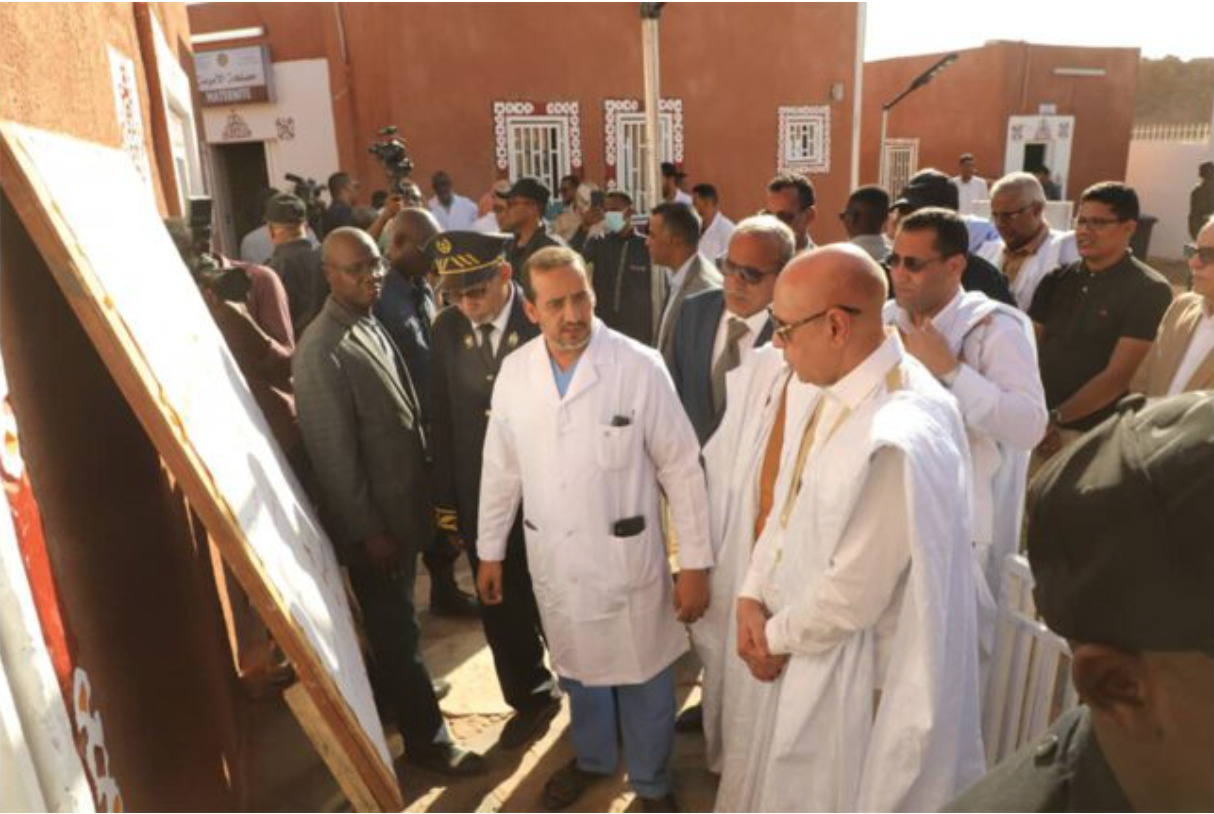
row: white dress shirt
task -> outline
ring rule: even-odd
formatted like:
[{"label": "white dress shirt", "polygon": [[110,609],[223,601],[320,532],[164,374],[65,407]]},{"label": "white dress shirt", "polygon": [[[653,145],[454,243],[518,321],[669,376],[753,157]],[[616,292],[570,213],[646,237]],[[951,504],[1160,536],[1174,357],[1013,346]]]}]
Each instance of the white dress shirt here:
[{"label": "white dress shirt", "polygon": [[1214,315],[1204,313],[1193,333],[1188,347],[1168,390],[1169,396],[1183,392],[1186,386],[1203,360],[1214,348]]},{"label": "white dress shirt", "polygon": [[472,225],[472,230],[477,232],[489,234],[494,233],[498,233],[502,231],[495,212],[491,211],[477,219]]},{"label": "white dress shirt", "polygon": [[443,231],[460,230],[471,230],[478,217],[478,207],[472,200],[457,194],[453,194],[450,208],[445,208],[436,196],[431,198],[428,203],[430,210],[434,215]]},{"label": "white dress shirt", "polygon": [[742,318],[730,312],[727,308],[723,308],[722,313],[715,336],[712,359],[710,370],[714,370],[717,362],[725,351],[728,340],[728,327],[731,320],[739,319],[747,324],[748,331],[738,339],[739,359],[739,364],[745,364],[753,350],[757,338],[768,322],[768,314],[766,309],[761,309],[756,313],[747,318]]},{"label": "white dress shirt", "polygon": [[[495,318],[489,324],[493,326],[493,330],[490,334],[491,349],[496,358],[511,313],[514,294],[514,286],[510,285],[507,300]],[[484,339],[480,325],[473,324],[474,333],[478,347],[482,344]]]},{"label": "white dress shirt", "polygon": [[736,225],[718,211],[711,223],[702,233],[699,244],[699,251],[715,263],[727,253],[729,242]]},{"label": "white dress shirt", "polygon": [[974,205],[976,201],[989,199],[987,181],[975,175],[967,182],[962,180],[960,176],[955,176],[951,179],[958,189],[959,193],[959,213],[963,215],[972,215],[974,211]]}]

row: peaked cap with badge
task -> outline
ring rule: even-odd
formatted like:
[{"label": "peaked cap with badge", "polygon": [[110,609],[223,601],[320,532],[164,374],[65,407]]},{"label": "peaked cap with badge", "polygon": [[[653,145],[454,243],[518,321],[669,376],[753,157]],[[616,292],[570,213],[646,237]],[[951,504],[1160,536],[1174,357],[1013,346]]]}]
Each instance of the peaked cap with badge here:
[{"label": "peaked cap with badge", "polygon": [[458,291],[490,280],[498,273],[506,258],[506,252],[512,236],[504,234],[488,234],[470,231],[447,231],[433,237],[426,245],[424,250],[439,278],[438,289],[448,291]]}]

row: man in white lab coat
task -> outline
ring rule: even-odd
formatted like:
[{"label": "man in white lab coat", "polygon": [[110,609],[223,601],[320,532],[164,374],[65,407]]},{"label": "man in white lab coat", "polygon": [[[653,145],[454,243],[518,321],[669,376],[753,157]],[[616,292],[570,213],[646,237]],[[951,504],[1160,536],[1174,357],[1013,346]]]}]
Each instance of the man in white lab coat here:
[{"label": "man in white lab coat", "polygon": [[1048,418],[1032,326],[1026,315],[979,292],[967,292],[961,289],[968,235],[964,221],[952,211],[926,207],[901,220],[888,261],[895,298],[886,304],[886,321],[897,327],[908,352],[922,363],[955,397],[965,423],[973,464],[973,540],[978,564],[982,570],[980,628],[985,668],[992,644],[996,607],[1004,559],[1018,550],[1030,453],[1043,438]]},{"label": "man in white lab coat", "polygon": [[[543,333],[504,360],[494,391],[483,459],[477,548],[481,563],[477,586],[486,605],[502,601],[502,562],[510,527],[521,498],[528,562],[553,665],[570,700],[575,761],[558,771],[545,786],[543,804],[553,810],[570,806],[595,779],[617,770],[617,725],[630,780],[646,810],[673,811],[669,769],[675,718],[673,663],[689,646],[682,624],[698,620],[708,603],[708,570],[712,564],[705,482],[696,437],[658,353],[607,328],[594,317],[594,296],[580,255],[561,246],[539,250],[527,263],[531,283],[525,310]],[[679,544],[680,574],[673,590],[660,523],[659,488],[666,494]]]},{"label": "man in white lab coat", "polygon": [[961,418],[953,401],[922,365],[907,355],[896,332],[886,333],[881,316],[887,289],[882,269],[858,247],[835,245],[800,255],[781,273],[774,300],[775,341],[798,378],[818,388],[803,429],[785,440],[794,449],[775,482],[774,502],[755,549],[737,603],[738,653],[762,687],[749,698],[751,726],[726,738],[724,770],[716,806],[719,811],[864,811],[935,810],[984,771],[979,729],[975,575],[970,539],[968,450]]}]

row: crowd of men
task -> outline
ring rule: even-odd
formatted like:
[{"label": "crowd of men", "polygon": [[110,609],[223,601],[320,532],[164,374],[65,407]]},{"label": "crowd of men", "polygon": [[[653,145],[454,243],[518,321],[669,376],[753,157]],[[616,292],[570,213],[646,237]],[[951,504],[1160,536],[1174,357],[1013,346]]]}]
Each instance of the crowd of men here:
[{"label": "crowd of men", "polygon": [[[1181,294],[1129,249],[1140,212],[1134,189],[1109,181],[1081,193],[1071,231],[1046,223],[1047,190],[1033,173],[1013,173],[986,187],[964,155],[959,177],[923,169],[894,197],[875,185],[854,190],[838,212],[849,241],[816,247],[808,234],[820,204],[808,178],[780,173],[766,186],[764,211],[731,223],[711,183],[683,191],[683,172],[664,164],[662,201],[642,218],[626,191],[600,192],[572,176],[560,181],[558,204],[534,177],[496,185],[481,206],[455,193],[449,173],[435,173],[428,202],[415,184],[359,219],[350,176],[337,174],[318,246],[299,198],[274,194],[264,206],[270,253],[242,266],[258,283],[243,302],[206,298],[278,439],[315,501],[360,605],[376,700],[402,733],[409,763],[460,776],[486,771],[486,759],[454,743],[437,705],[443,690],[422,661],[414,596],[416,557],[426,551],[437,603],[480,616],[504,698],[514,711],[500,738],[503,749],[519,749],[541,736],[567,696],[575,758],[546,781],[542,805],[563,810],[622,761],[645,810],[677,811],[669,765],[676,729],[703,731],[709,769],[720,776],[717,810],[936,810],[952,802],[961,809],[1184,808],[1214,803],[1214,573],[1209,536],[1214,530],[1214,220],[1203,221],[1188,251],[1192,290]],[[1081,706],[1031,749],[987,776],[981,730],[1004,562],[1023,548],[1027,489],[1027,544],[1044,621],[1071,642]],[[677,715],[673,663],[692,646],[703,668],[702,706]],[[461,552],[471,563],[480,601],[459,593],[450,567]],[[989,196],[989,221],[964,211]]]}]

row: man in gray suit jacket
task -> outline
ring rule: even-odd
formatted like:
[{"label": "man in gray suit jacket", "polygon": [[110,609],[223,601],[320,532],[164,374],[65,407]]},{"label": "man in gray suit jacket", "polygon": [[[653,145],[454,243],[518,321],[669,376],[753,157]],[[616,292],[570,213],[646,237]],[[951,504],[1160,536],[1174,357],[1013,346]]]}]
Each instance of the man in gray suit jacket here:
[{"label": "man in gray suit jacket", "polygon": [[331,294],[297,345],[293,367],[299,423],[318,483],[321,517],[348,572],[362,615],[373,661],[372,675],[377,694],[395,714],[411,763],[453,775],[484,772],[483,757],[455,746],[441,715],[429,675],[421,659],[413,593],[418,546],[433,540],[427,449],[419,398],[402,355],[371,310],[381,294],[387,268],[373,240],[361,230],[342,226],[328,234],[323,245],[323,269]]},{"label": "man in gray suit jacket", "polygon": [[723,290],[712,289],[685,299],[678,321],[673,330],[671,374],[683,405],[702,445],[706,444],[720,422],[725,410],[725,378],[729,371],[742,364],[754,349],[770,342],[773,329],[768,309],[772,301],[777,276],[794,254],[795,240],[792,230],[774,217],[763,215],[745,219],[736,226],[720,265],[725,279]]},{"label": "man in gray suit jacket", "polygon": [[698,252],[700,229],[699,219],[690,206],[680,203],[663,203],[652,210],[649,228],[648,246],[653,263],[671,270],[667,297],[659,319],[656,346],[669,366],[673,364],[674,327],[685,299],[703,291],[722,288],[722,276],[711,261]]}]

